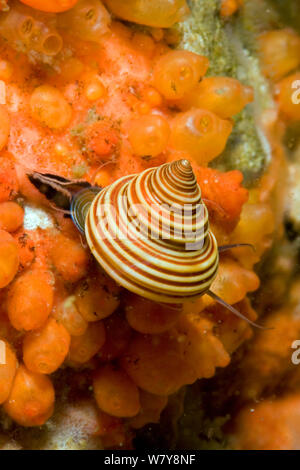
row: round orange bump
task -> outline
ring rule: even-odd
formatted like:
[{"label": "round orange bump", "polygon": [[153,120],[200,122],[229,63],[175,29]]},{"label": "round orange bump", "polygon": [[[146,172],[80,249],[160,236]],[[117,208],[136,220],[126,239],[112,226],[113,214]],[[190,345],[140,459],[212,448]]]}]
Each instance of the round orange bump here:
[{"label": "round orange bump", "polygon": [[61,234],[59,234],[56,238],[54,245],[51,251],[52,259],[54,265],[56,269],[65,281],[76,282],[86,275],[88,267],[89,257],[87,252],[81,245],[79,239],[78,241],[68,238]]},{"label": "round orange bump", "polygon": [[290,29],[283,29],[279,30],[269,31],[260,36],[259,41],[259,50],[262,63],[262,67],[265,75],[275,81],[280,79],[297,68],[300,64],[300,56],[299,52],[300,46],[300,37],[297,33]]},{"label": "round orange bump", "polygon": [[11,391],[8,399],[3,405],[6,412],[13,420],[22,426],[26,427],[37,426],[42,426],[51,416],[53,412],[55,396],[54,389],[52,383],[48,377],[43,375],[34,373],[25,368],[22,364],[17,371]]},{"label": "round orange bump", "polygon": [[0,230],[0,288],[6,287],[14,278],[18,270],[19,264],[19,250],[17,242],[14,239],[9,233],[3,230]]},{"label": "round orange bump", "polygon": [[192,91],[182,98],[178,104],[185,110],[187,110],[193,107],[201,108],[212,112],[224,119],[231,117],[238,113],[249,103],[253,101],[254,97],[254,93],[252,87],[242,85],[238,80],[227,77],[209,77],[203,79]]},{"label": "round orange bump", "polygon": [[127,295],[125,311],[127,320],[130,326],[137,331],[148,334],[158,334],[168,330],[176,323],[181,313],[181,309],[173,306],[169,307],[143,298],[133,294],[128,296]]},{"label": "round orange bump", "polygon": [[100,275],[96,277],[87,279],[78,287],[76,294],[76,298],[75,302],[78,309],[83,318],[88,322],[96,322],[109,316],[116,310],[120,303],[119,293],[119,289],[115,283],[110,279]]},{"label": "round orange bump", "polygon": [[10,321],[14,328],[20,331],[24,330],[28,331],[40,328],[48,318],[52,309],[53,303],[54,284],[51,274],[39,269],[26,272],[16,279],[10,288],[7,301],[7,310]]},{"label": "round orange bump", "polygon": [[0,404],[3,404],[8,398],[13,382],[16,373],[17,367],[17,361],[16,356],[12,349],[6,340],[0,339]]},{"label": "round orange bump", "polygon": [[4,105],[0,105],[0,150],[2,150],[7,144],[9,138],[10,130],[10,118],[6,108]]},{"label": "round orange bump", "polygon": [[200,78],[204,76],[209,66],[209,62],[207,58],[192,52],[182,50],[184,51],[171,51],[161,57],[157,62],[154,68],[153,75],[153,83],[155,87],[165,98],[172,100],[181,98],[188,92],[194,88],[200,79]]},{"label": "round orange bump", "polygon": [[24,211],[22,207],[18,204],[14,202],[9,201],[0,203],[0,228],[9,232],[14,232],[22,226],[24,217]]},{"label": "round orange bump", "polygon": [[129,134],[129,140],[133,150],[136,155],[143,156],[149,155],[156,156],[165,150],[166,146],[167,146],[170,132],[169,126],[167,120],[158,115],[147,115],[135,120],[130,123]]},{"label": "round orange bump", "polygon": [[174,334],[172,329],[172,334],[168,332],[160,335],[145,335],[137,334],[131,342],[127,351],[121,361],[122,366],[126,372],[138,387],[145,391],[158,395],[166,396],[175,393],[181,387],[188,382],[187,377],[189,373],[184,356],[184,350],[179,340],[178,335]]},{"label": "round orange bump", "polygon": [[106,4],[113,14],[122,19],[136,23],[149,26],[165,28],[171,27],[174,24],[182,19],[189,11],[186,0],[165,0],[141,2],[140,0],[106,0]]},{"label": "round orange bump", "polygon": [[59,368],[65,359],[68,353],[70,345],[70,336],[65,327],[57,322],[54,318],[50,318],[44,326],[38,330],[31,332],[25,336],[23,347],[23,357],[26,367],[33,372],[44,374],[51,374]]},{"label": "round orange bump", "polygon": [[89,77],[88,77],[85,82],[85,87],[84,91],[86,98],[90,101],[96,101],[104,97],[106,93],[106,89],[103,83],[98,75],[94,75]]},{"label": "round orange bump", "polygon": [[96,355],[105,343],[105,330],[104,326],[102,322],[98,322],[96,323],[90,324],[84,334],[80,336],[72,337],[71,342],[69,357],[72,362],[80,364],[83,364],[89,361],[92,357]]},{"label": "round orange bump", "polygon": [[87,329],[88,325],[87,321],[83,318],[77,308],[75,302],[76,298],[74,295],[69,297],[60,305],[55,309],[54,315],[57,320],[64,326],[71,336],[80,336],[84,334]]},{"label": "round orange bump", "polygon": [[113,416],[126,418],[136,416],[140,410],[139,392],[137,387],[125,372],[111,365],[107,365],[98,370],[95,376],[93,385],[95,398],[100,409],[105,412]]},{"label": "round orange bump", "polygon": [[59,90],[54,87],[47,85],[43,85],[37,88],[36,88],[31,97],[30,101],[30,105],[32,117],[42,124],[50,128],[57,130],[64,128],[70,123],[72,116],[72,111],[71,107]]},{"label": "round orange bump", "polygon": [[296,73],[287,77],[279,82],[276,87],[276,96],[279,106],[279,108],[283,116],[292,121],[300,121],[300,73]]},{"label": "round orange bump", "polygon": [[213,113],[202,109],[194,109],[185,113],[179,114],[173,119],[171,130],[171,145],[177,150],[187,152],[196,160],[198,164],[204,166],[216,157],[221,154],[225,147],[233,126],[232,122],[228,120],[223,120]]},{"label": "round orange bump", "polygon": [[13,67],[11,63],[5,60],[0,60],[0,80],[2,80],[5,82],[9,81],[11,78],[13,74]]},{"label": "round orange bump", "polygon": [[19,0],[23,3],[35,9],[47,12],[51,12],[56,13],[65,11],[70,9],[79,1],[77,0]]}]

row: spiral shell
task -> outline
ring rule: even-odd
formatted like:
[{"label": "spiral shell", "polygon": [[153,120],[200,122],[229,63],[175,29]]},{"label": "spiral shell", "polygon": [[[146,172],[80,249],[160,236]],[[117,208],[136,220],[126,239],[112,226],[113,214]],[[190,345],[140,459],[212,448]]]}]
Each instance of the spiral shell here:
[{"label": "spiral shell", "polygon": [[89,187],[82,190],[73,196],[70,207],[70,213],[73,221],[76,226],[80,232],[84,234],[85,230],[85,221],[89,210],[92,203],[95,198],[95,196],[99,193],[100,189],[99,187]]},{"label": "spiral shell", "polygon": [[102,190],[95,198],[91,206],[86,219],[85,232],[90,249],[101,266],[116,282],[132,292],[152,300],[167,303],[181,303],[184,298],[193,298],[206,292],[214,279],[218,268],[218,247],[214,236],[209,230],[207,209],[201,200],[201,191],[188,160],[180,160],[157,168],[148,169],[140,174],[124,177]]}]

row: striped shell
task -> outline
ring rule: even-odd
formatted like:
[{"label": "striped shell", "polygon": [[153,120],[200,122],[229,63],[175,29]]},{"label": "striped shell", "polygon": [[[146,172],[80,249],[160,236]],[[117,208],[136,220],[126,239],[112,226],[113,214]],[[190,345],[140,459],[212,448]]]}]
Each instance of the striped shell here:
[{"label": "striped shell", "polygon": [[92,187],[83,189],[79,192],[73,196],[71,203],[70,210],[71,216],[74,223],[80,232],[84,234],[85,230],[85,221],[92,202],[101,189],[98,187]]},{"label": "striped shell", "polygon": [[130,291],[152,300],[167,303],[181,303],[184,298],[192,298],[206,292],[214,279],[218,268],[218,247],[214,236],[209,230],[207,209],[201,200],[201,191],[188,160],[180,160],[154,169],[148,169],[140,174],[123,177],[101,191],[94,199],[86,219],[85,232],[90,249],[101,266],[116,282]]}]

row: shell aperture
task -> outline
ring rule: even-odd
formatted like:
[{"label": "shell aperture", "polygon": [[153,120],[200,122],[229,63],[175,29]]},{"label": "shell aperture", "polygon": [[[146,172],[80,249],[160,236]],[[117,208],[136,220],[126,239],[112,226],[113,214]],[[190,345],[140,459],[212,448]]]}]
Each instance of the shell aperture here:
[{"label": "shell aperture", "polygon": [[148,169],[139,174],[123,177],[104,189],[94,198],[86,218],[85,233],[89,247],[96,259],[102,267],[116,282],[134,293],[155,301],[167,303],[182,303],[183,299],[199,296],[207,291],[215,277],[218,267],[218,249],[216,239],[209,229],[207,210],[201,199],[201,191],[190,164],[187,160],[179,160],[156,168]]},{"label": "shell aperture", "polygon": [[79,192],[73,196],[70,207],[70,213],[73,221],[76,226],[81,233],[85,234],[85,222],[88,212],[93,201],[95,197],[101,189],[98,187],[92,187],[83,189]]}]

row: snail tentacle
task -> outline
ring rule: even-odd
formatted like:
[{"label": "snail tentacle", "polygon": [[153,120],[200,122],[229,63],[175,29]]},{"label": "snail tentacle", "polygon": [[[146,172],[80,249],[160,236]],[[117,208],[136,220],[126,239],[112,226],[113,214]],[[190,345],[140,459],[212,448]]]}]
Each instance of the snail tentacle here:
[{"label": "snail tentacle", "polygon": [[70,207],[72,199],[75,195],[83,189],[87,189],[92,187],[89,182],[81,180],[71,180],[58,175],[55,175],[46,173],[32,172],[28,171],[27,176],[29,180],[35,187],[42,194],[50,201],[50,205],[57,210],[61,209],[65,211],[65,215],[70,216]]},{"label": "snail tentacle", "polygon": [[248,247],[252,249],[254,251],[256,251],[256,249],[254,245],[246,243],[239,243],[237,244],[232,244],[220,246],[218,248],[219,253],[221,253],[235,248],[244,247]]},{"label": "snail tentacle", "polygon": [[212,298],[218,303],[230,311],[235,315],[243,320],[244,320],[252,326],[259,329],[264,330],[269,330],[273,328],[267,328],[260,325],[252,321],[236,309],[231,305],[229,304],[214,293],[209,290],[205,293],[208,295]]}]

